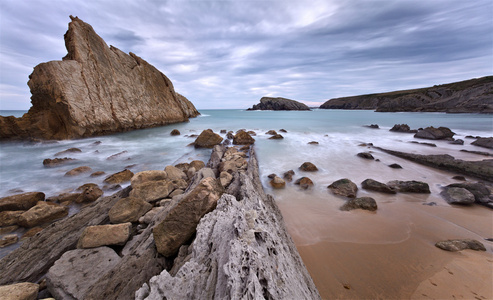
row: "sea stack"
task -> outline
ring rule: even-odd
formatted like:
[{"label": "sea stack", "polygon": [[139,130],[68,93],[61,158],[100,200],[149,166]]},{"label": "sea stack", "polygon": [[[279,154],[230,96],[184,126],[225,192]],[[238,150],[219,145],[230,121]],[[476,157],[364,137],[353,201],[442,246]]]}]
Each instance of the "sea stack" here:
[{"label": "sea stack", "polygon": [[22,139],[29,138],[52,139],[71,139],[157,126],[187,121],[192,117],[199,115],[193,104],[180,94],[176,93],[170,80],[162,73],[144,60],[133,53],[127,54],[113,46],[109,47],[101,37],[97,35],[91,26],[78,18],[70,16],[69,28],[64,37],[68,54],[60,61],[52,61],[40,64],[35,67],[28,83],[32,94],[31,100],[32,106],[28,113],[21,118],[7,117],[0,117],[0,139]]},{"label": "sea stack", "polygon": [[259,104],[253,105],[253,107],[247,110],[310,110],[310,108],[306,105],[297,101],[279,97],[275,98],[267,97],[262,97]]}]

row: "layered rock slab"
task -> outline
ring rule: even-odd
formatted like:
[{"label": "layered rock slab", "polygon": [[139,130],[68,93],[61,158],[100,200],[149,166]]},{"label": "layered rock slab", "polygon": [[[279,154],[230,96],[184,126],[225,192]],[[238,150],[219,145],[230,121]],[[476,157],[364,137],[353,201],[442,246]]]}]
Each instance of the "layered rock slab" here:
[{"label": "layered rock slab", "polygon": [[[182,265],[173,276],[166,270],[154,277],[136,293],[136,299],[181,299],[185,296],[190,299],[321,299],[291,239],[286,230],[282,216],[272,197],[264,193],[258,174],[258,167],[255,155],[251,154],[247,171],[237,173],[239,180],[238,196],[224,193],[219,200],[216,209],[202,218],[198,226],[195,240],[188,248],[189,254]],[[211,160],[209,166],[218,165]]]},{"label": "layered rock slab", "polygon": [[127,54],[112,46],[108,47],[102,38],[98,36],[91,26],[78,18],[73,16],[65,37],[65,43],[68,53],[61,61],[53,61],[42,63],[35,67],[28,83],[32,94],[32,108],[22,118],[0,117],[0,139],[23,138],[64,139],[77,138],[187,121],[199,114],[191,102],[176,92],[170,80],[162,73],[144,60],[133,53]]}]

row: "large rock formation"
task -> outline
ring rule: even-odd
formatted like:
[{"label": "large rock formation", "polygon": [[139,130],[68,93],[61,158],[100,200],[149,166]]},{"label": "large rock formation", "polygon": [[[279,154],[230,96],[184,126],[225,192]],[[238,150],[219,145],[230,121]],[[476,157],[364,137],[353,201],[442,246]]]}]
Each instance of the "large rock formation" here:
[{"label": "large rock formation", "polygon": [[28,83],[32,94],[31,100],[32,106],[28,113],[21,118],[7,117],[0,117],[0,139],[18,138],[69,139],[162,125],[186,121],[199,114],[191,102],[175,91],[171,82],[165,75],[141,58],[132,53],[129,55],[112,46],[108,47],[102,38],[98,36],[90,25],[73,16],[65,37],[65,42],[68,53],[61,61],[53,61],[42,63],[35,67]]},{"label": "large rock formation", "polygon": [[277,98],[266,97],[262,97],[259,104],[253,105],[253,107],[247,110],[310,110],[310,108],[306,105],[297,101],[279,97]]},{"label": "large rock formation", "polygon": [[486,113],[493,113],[493,76],[485,77],[419,89],[395,91],[394,92],[374,94],[330,99],[319,107],[323,109],[348,109],[375,110],[381,112],[388,112],[409,111],[463,113],[471,112]]}]

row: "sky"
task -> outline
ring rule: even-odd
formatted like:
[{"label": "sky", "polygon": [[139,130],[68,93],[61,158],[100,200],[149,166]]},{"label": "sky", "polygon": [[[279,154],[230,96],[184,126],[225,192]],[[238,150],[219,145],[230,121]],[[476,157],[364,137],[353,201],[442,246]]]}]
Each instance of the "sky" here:
[{"label": "sky", "polygon": [[63,38],[72,14],[89,24],[108,43],[127,53],[132,52],[141,57],[165,74],[173,83],[176,91],[187,97],[198,109],[249,108],[264,96],[283,97],[300,101],[312,106],[317,106],[332,98],[431,86],[485,76],[493,74],[493,0],[466,1],[462,0],[312,0],[308,1],[290,0],[101,0],[49,0],[0,0],[0,110],[26,110],[30,108],[30,92],[27,85],[28,77],[38,63],[61,59],[67,53]]}]

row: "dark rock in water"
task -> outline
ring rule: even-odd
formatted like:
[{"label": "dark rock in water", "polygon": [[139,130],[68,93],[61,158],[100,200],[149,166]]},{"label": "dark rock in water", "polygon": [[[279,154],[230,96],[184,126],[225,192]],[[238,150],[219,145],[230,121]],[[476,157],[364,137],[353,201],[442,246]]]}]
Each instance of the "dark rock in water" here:
[{"label": "dark rock in water", "polygon": [[86,299],[86,293],[102,276],[118,264],[122,260],[115,251],[108,247],[100,247],[92,249],[80,249],[68,251],[61,256],[50,269],[47,275],[47,283],[48,289],[52,295],[58,299]]},{"label": "dark rock in water", "polygon": [[362,153],[358,153],[357,156],[362,158],[367,159],[373,160],[374,158],[372,154],[368,152],[360,152]]},{"label": "dark rock in water", "polygon": [[493,137],[489,137],[487,138],[479,138],[475,141],[471,143],[473,145],[482,147],[486,148],[493,149]]},{"label": "dark rock in water", "polygon": [[117,184],[126,182],[130,181],[134,174],[134,173],[127,169],[124,170],[116,173],[109,176],[105,178],[103,182],[109,184]]},{"label": "dark rock in water", "polygon": [[15,210],[27,210],[36,205],[40,201],[45,201],[45,194],[40,192],[29,192],[0,198],[0,211]]},{"label": "dark rock in water", "polygon": [[226,138],[232,140],[234,139],[234,136],[233,131],[229,131],[226,135]]},{"label": "dark rock in water", "polygon": [[71,17],[68,30],[64,37],[68,54],[60,61],[52,61],[40,64],[35,67],[28,83],[32,94],[31,101],[33,106],[22,118],[0,117],[0,139],[13,138],[70,139],[110,133],[187,121],[199,114],[191,102],[176,92],[170,80],[154,67],[133,53],[127,54],[112,46],[108,47],[102,38],[98,36],[91,26],[78,18]]},{"label": "dark rock in water", "polygon": [[474,151],[463,149],[459,150],[462,152],[463,152],[476,154],[486,156],[493,156],[493,154],[487,153],[489,152],[479,151]]},{"label": "dark rock in water", "polygon": [[463,145],[464,144],[464,140],[460,139],[456,139],[456,140],[450,142],[449,144],[459,145]]},{"label": "dark rock in water", "polygon": [[437,147],[437,145],[433,143],[420,142],[414,141],[409,142],[412,143],[417,144],[424,145],[432,147]]},{"label": "dark rock in water", "polygon": [[280,189],[285,187],[285,181],[281,178],[275,175],[269,183],[272,187],[276,189]]},{"label": "dark rock in water", "polygon": [[314,185],[313,181],[310,178],[306,177],[302,177],[298,179],[293,183],[300,186],[300,188],[305,190]]},{"label": "dark rock in water", "polygon": [[371,190],[390,194],[396,194],[396,190],[393,188],[385,184],[372,179],[365,179],[361,184],[363,189]]},{"label": "dark rock in water", "polygon": [[54,167],[70,162],[75,160],[76,159],[64,157],[66,158],[43,159],[43,165],[46,167]]},{"label": "dark rock in water", "polygon": [[291,182],[292,180],[293,175],[295,175],[295,174],[294,170],[290,170],[288,171],[283,174],[283,178],[287,181]]},{"label": "dark rock in water", "polygon": [[436,243],[435,246],[441,249],[454,252],[459,251],[466,249],[469,249],[479,251],[486,251],[486,249],[482,243],[476,240],[470,239],[453,239],[455,240],[451,240],[441,241]]},{"label": "dark rock in water", "polygon": [[97,171],[91,174],[90,173],[90,177],[97,177],[107,174],[103,171]]},{"label": "dark rock in water", "polygon": [[268,131],[264,134],[273,135],[277,135],[277,132],[274,130],[270,130]]},{"label": "dark rock in water", "polygon": [[65,176],[75,176],[79,175],[83,173],[91,172],[93,170],[89,167],[87,166],[82,166],[73,169],[65,173]]},{"label": "dark rock in water", "polygon": [[391,168],[398,169],[402,169],[402,166],[398,164],[394,163],[388,166]]},{"label": "dark rock in water", "polygon": [[307,143],[310,145],[317,145],[320,143],[316,141],[312,141]]},{"label": "dark rock in water", "polygon": [[170,133],[170,135],[175,136],[180,135],[181,134],[179,130],[175,129],[173,129]]},{"label": "dark rock in water", "polygon": [[233,140],[233,144],[236,145],[250,145],[255,143],[255,139],[247,132],[243,131],[239,131],[234,137]]},{"label": "dark rock in water", "polygon": [[223,129],[221,130],[220,131],[221,134],[226,134],[227,132],[227,130],[225,129]]},{"label": "dark rock in water", "polygon": [[413,180],[411,181],[403,181],[395,180],[387,183],[388,186],[394,189],[399,192],[408,193],[424,193],[429,194],[430,192],[429,186],[427,183]]},{"label": "dark rock in water", "polygon": [[166,218],[153,229],[153,234],[157,249],[157,251],[166,257],[172,256],[176,254],[181,246],[192,237],[201,218],[206,214],[212,211],[216,206],[218,200],[224,192],[223,188],[217,180],[208,176],[202,180],[196,187],[171,209]]},{"label": "dark rock in water", "polygon": [[465,188],[455,187],[447,187],[439,194],[450,204],[454,204],[469,205],[474,203],[475,202],[475,198],[473,194],[466,189]]},{"label": "dark rock in water", "polygon": [[106,158],[107,160],[111,160],[119,158],[125,154],[129,152],[125,150],[123,151],[122,151],[118,153],[112,155]]},{"label": "dark rock in water", "polygon": [[59,156],[64,155],[68,153],[81,153],[82,151],[78,148],[69,148],[69,149],[56,153],[55,156]]},{"label": "dark rock in water", "polygon": [[215,133],[210,129],[207,129],[202,132],[196,139],[194,143],[194,147],[197,148],[211,148],[221,143],[223,139],[221,136]]},{"label": "dark rock in water", "polygon": [[390,154],[416,162],[425,165],[457,173],[461,173],[465,175],[472,176],[490,181],[493,181],[493,160],[489,159],[480,161],[467,161],[456,159],[448,154],[436,155],[424,155],[408,153],[385,149],[377,147],[380,150]]},{"label": "dark rock in water", "polygon": [[330,99],[319,107],[323,109],[362,109],[375,110],[379,112],[401,112],[405,111],[418,112],[438,112],[461,113],[493,113],[493,99],[491,95],[491,91],[493,87],[493,75],[480,78],[476,78],[468,80],[418,89],[397,91],[373,94]]},{"label": "dark rock in water", "polygon": [[350,198],[355,198],[357,193],[358,189],[355,183],[348,179],[341,179],[334,182],[330,185],[327,187],[336,195],[337,195]]},{"label": "dark rock in water", "polygon": [[287,133],[287,130],[283,129],[281,129],[278,131],[285,133]]},{"label": "dark rock in water", "polygon": [[375,124],[370,124],[372,125],[364,125],[364,127],[365,127],[373,129],[379,129],[379,125]]},{"label": "dark rock in water", "polygon": [[300,170],[309,172],[318,171],[318,169],[313,163],[309,162],[304,162],[299,168]]},{"label": "dark rock in water", "polygon": [[464,182],[462,183],[454,183],[447,186],[446,188],[462,188],[467,190],[474,195],[475,201],[476,203],[490,207],[491,207],[489,204],[493,203],[493,197],[490,188],[486,184],[479,182]]},{"label": "dark rock in water", "polygon": [[415,133],[418,131],[416,130],[411,130],[409,126],[406,124],[395,124],[389,131],[395,132],[410,133]]},{"label": "dark rock in water", "polygon": [[76,203],[87,203],[96,201],[100,197],[103,195],[103,191],[96,185],[90,185],[88,186],[83,186],[79,188],[81,192],[77,198],[75,200]]},{"label": "dark rock in water", "polygon": [[276,134],[272,136],[268,139],[283,139],[284,137],[283,136],[279,134]]},{"label": "dark rock in water", "polygon": [[437,206],[437,203],[435,202],[428,202],[426,203],[422,203],[423,205],[432,206]]},{"label": "dark rock in water", "polygon": [[266,97],[262,97],[259,104],[253,105],[253,107],[246,110],[310,110],[310,108],[306,105],[297,101],[279,97],[277,98]]},{"label": "dark rock in water", "polygon": [[455,180],[466,181],[466,178],[465,177],[460,175],[455,175],[457,176],[454,176],[451,178]]},{"label": "dark rock in water", "polygon": [[348,211],[356,209],[361,209],[371,211],[376,211],[378,207],[376,202],[373,198],[369,197],[360,197],[362,198],[357,198],[348,200],[344,205],[340,207],[340,210],[344,211]]},{"label": "dark rock in water", "polygon": [[277,176],[275,173],[271,173],[273,174],[269,174],[267,177],[271,179],[272,179]]},{"label": "dark rock in water", "polygon": [[414,136],[416,138],[428,139],[435,140],[443,140],[441,139],[451,140],[455,134],[455,133],[450,130],[449,128],[443,127],[435,128],[431,126],[418,131]]}]

